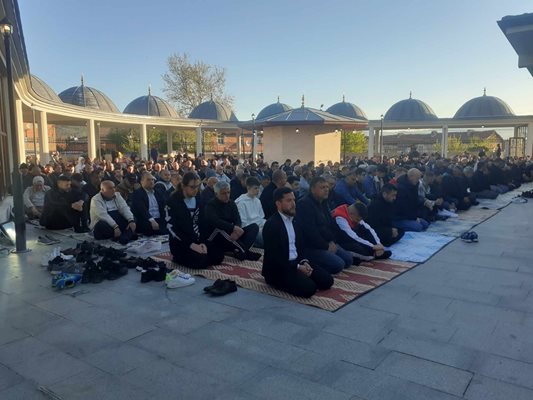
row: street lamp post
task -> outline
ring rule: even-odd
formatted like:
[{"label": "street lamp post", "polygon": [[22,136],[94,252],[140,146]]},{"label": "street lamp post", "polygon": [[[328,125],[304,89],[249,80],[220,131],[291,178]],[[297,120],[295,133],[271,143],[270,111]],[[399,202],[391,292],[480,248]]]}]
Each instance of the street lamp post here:
[{"label": "street lamp post", "polygon": [[251,116],[252,118],[252,147],[251,149],[252,161],[256,161],[254,160],[255,152],[255,140],[256,136],[255,125],[255,115],[253,112]]},{"label": "street lamp post", "polygon": [[14,207],[16,242],[16,253],[21,253],[29,251],[26,246],[26,229],[23,205],[22,178],[19,169],[20,162],[19,155],[15,110],[14,90],[12,70],[11,42],[11,38],[13,31],[13,27],[6,17],[0,23],[0,31],[3,37],[6,56],[7,82],[8,98],[9,116],[10,122],[13,165],[12,178],[12,187]]},{"label": "street lamp post", "polygon": [[379,150],[381,164],[383,161],[383,119],[384,117],[382,113],[381,115],[381,124],[380,131]]}]

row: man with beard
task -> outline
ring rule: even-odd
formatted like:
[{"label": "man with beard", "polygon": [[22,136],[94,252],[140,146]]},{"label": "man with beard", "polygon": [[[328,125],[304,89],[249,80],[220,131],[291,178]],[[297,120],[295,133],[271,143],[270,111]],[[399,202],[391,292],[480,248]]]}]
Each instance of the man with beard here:
[{"label": "man with beard", "polygon": [[267,284],[296,296],[309,298],[315,294],[318,289],[327,290],[332,286],[334,281],[331,275],[327,271],[316,265],[311,266],[308,260],[303,259],[303,236],[299,226],[294,221],[296,206],[294,192],[285,186],[274,191],[274,200],[277,211],[269,219],[263,228],[264,254],[262,273]]}]

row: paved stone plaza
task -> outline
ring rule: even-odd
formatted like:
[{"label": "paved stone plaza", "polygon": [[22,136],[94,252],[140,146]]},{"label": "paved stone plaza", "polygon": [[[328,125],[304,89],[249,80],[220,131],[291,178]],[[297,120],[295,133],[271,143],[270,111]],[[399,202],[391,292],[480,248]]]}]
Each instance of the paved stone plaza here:
[{"label": "paved stone plaza", "polygon": [[[381,399],[416,399],[533,400],[533,228],[533,201],[526,204],[512,204],[475,229],[480,235],[480,244],[466,244],[457,239],[428,261],[336,312],[332,313],[242,289],[223,298],[207,298],[202,289],[209,282],[199,277],[195,286],[167,291],[162,283],[141,284],[136,270],[118,281],[84,285],[58,293],[49,288],[50,276],[39,265],[40,256],[52,248],[35,244],[36,230],[29,228],[31,254],[0,258],[0,400],[45,399],[39,387],[62,399]],[[74,241],[64,241],[63,248],[73,245]]]}]

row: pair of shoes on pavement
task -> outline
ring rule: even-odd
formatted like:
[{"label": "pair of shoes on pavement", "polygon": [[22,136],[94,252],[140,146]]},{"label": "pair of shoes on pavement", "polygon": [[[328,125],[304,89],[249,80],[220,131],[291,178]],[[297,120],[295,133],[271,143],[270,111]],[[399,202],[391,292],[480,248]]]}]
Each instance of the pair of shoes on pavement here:
[{"label": "pair of shoes on pavement", "polygon": [[55,289],[61,290],[67,288],[71,288],[75,286],[79,282],[82,280],[82,274],[74,274],[60,273],[62,274],[55,275],[52,279],[52,287],[57,288]]},{"label": "pair of shoes on pavement", "polygon": [[460,238],[464,241],[469,243],[478,242],[478,235],[477,233],[473,231],[469,231],[462,234]]},{"label": "pair of shoes on pavement", "polygon": [[166,267],[161,267],[156,267],[144,269],[141,269],[141,283],[146,283],[152,281],[160,282],[166,280],[167,273],[168,271]]},{"label": "pair of shoes on pavement", "polygon": [[38,238],[37,242],[41,244],[47,245],[58,244],[60,243],[60,241],[52,237],[47,235],[42,235],[44,236],[38,236]]},{"label": "pair of shoes on pavement", "polygon": [[237,291],[237,286],[235,282],[229,279],[221,280],[223,279],[218,279],[210,286],[204,287],[204,292],[205,292],[214,296],[222,296]]},{"label": "pair of shoes on pavement", "polygon": [[168,289],[184,287],[192,285],[195,283],[195,279],[189,274],[184,273],[178,269],[174,269],[166,274],[165,282]]},{"label": "pair of shoes on pavement", "polygon": [[234,253],[234,257],[239,260],[241,261],[248,260],[253,261],[257,261],[261,258],[261,254],[248,250],[244,252],[237,249]]},{"label": "pair of shoes on pavement", "polygon": [[58,264],[64,261],[73,259],[73,255],[66,255],[62,253],[61,252],[61,248],[59,247],[55,247],[50,254],[46,255],[41,258],[41,266],[46,267],[50,265],[50,263],[54,263]]}]

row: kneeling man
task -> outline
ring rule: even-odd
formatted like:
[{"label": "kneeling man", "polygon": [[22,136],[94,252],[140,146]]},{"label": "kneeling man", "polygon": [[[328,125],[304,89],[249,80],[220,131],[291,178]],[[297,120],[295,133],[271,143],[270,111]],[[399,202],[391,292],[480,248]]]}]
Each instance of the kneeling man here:
[{"label": "kneeling man", "polygon": [[296,296],[309,298],[314,295],[317,289],[324,290],[329,289],[333,284],[333,278],[330,273],[318,266],[311,266],[308,260],[303,259],[301,255],[303,250],[302,242],[303,238],[299,225],[293,223],[296,208],[294,192],[290,189],[282,186],[274,191],[274,200],[277,211],[268,220],[263,227],[264,255],[262,273],[267,284]]}]

